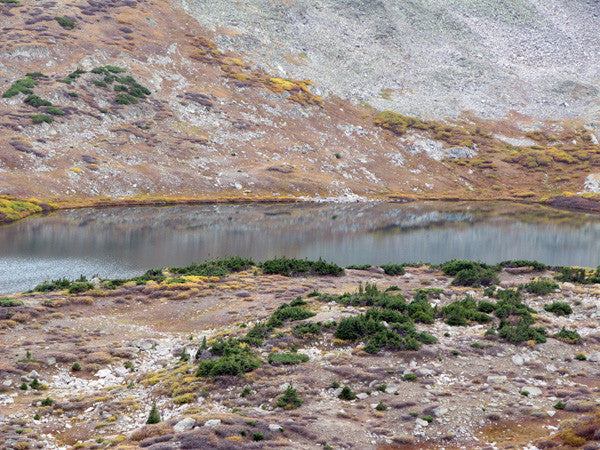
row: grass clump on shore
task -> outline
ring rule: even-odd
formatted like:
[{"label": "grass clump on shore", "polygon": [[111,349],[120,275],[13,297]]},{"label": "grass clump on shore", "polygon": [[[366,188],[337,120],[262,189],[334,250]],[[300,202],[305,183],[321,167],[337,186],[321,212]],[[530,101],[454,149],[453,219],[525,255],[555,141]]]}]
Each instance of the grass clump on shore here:
[{"label": "grass clump on shore", "polygon": [[173,267],[168,270],[172,273],[178,275],[207,276],[205,277],[216,276],[220,277],[228,275],[230,273],[239,272],[250,268],[255,265],[254,260],[237,257],[228,257],[230,258],[219,259],[211,261],[207,261],[200,263],[194,263],[185,267]]},{"label": "grass clump on shore", "polygon": [[455,260],[451,260],[442,264],[440,268],[445,275],[455,277],[451,284],[457,286],[471,286],[475,287],[484,286],[489,286],[500,283],[497,274],[500,268],[497,266],[493,266],[479,262]]},{"label": "grass clump on shore", "polygon": [[335,264],[326,262],[321,259],[314,261],[283,257],[266,261],[260,265],[264,274],[277,274],[290,277],[304,275],[341,275],[345,272],[343,268]]}]

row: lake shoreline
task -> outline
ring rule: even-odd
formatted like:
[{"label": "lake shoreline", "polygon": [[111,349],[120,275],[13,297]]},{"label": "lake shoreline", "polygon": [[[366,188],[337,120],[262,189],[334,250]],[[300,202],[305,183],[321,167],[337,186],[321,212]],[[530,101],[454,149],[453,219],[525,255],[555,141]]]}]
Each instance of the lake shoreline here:
[{"label": "lake shoreline", "polygon": [[[424,196],[402,195],[390,195],[385,197],[363,197],[357,196],[320,198],[320,197],[265,196],[244,197],[242,196],[197,198],[175,197],[124,198],[118,199],[105,198],[86,200],[73,200],[61,202],[43,202],[36,199],[28,200],[18,200],[42,206],[42,211],[23,211],[20,217],[12,218],[0,212],[0,226],[10,224],[29,217],[49,214],[61,210],[92,209],[101,209],[115,207],[153,207],[219,205],[261,205],[276,204],[367,203],[373,202],[392,203],[408,203],[421,201],[442,202],[507,202],[524,205],[538,205],[547,206],[560,210],[583,212],[600,214],[600,197],[586,197],[574,195],[534,199],[508,197],[486,198],[473,198],[453,196]],[[17,200],[14,196],[5,198]]]}]

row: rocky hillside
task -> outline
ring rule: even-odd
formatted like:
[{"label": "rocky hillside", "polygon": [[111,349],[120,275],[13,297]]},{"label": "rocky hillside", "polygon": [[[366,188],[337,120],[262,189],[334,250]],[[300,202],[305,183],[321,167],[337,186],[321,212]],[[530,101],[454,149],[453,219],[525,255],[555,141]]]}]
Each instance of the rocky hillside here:
[{"label": "rocky hillside", "polygon": [[[316,5],[247,2],[235,9],[215,1],[209,4],[96,0],[58,1],[2,0],[0,48],[0,194],[67,205],[118,202],[288,199],[343,198],[496,198],[542,200],[600,190],[598,130],[593,121],[593,71],[597,36],[588,25],[598,6],[582,2],[536,5],[519,1],[489,10],[485,3],[465,7],[430,3],[396,6],[383,2],[361,6],[327,3]],[[519,92],[531,97],[517,109]],[[563,13],[570,17],[556,32]],[[569,66],[569,73],[557,72],[557,67]],[[496,106],[476,109],[475,104]]]}]

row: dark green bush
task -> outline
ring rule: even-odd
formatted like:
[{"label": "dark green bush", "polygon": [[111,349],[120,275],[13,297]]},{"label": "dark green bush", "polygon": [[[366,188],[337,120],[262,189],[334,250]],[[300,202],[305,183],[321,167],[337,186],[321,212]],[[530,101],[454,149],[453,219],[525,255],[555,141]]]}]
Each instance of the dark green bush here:
[{"label": "dark green bush", "polygon": [[25,98],[24,102],[34,107],[47,106],[51,106],[52,104],[50,101],[43,99],[36,95],[29,95],[29,96]]},{"label": "dark green bush", "polygon": [[162,420],[159,412],[155,402],[154,402],[148,417],[146,424],[156,424],[161,422]]},{"label": "dark green bush", "polygon": [[348,401],[353,400],[357,398],[356,393],[348,386],[343,386],[342,390],[338,396],[339,399],[346,400]]},{"label": "dark green bush", "polygon": [[135,104],[139,103],[139,100],[131,95],[127,93],[119,93],[115,98],[115,102],[122,105],[126,105]]},{"label": "dark green bush", "polygon": [[91,83],[98,87],[102,87],[104,88],[108,87],[107,83],[105,81],[99,80],[92,80]]},{"label": "dark green bush", "polygon": [[90,290],[94,288],[93,284],[89,282],[73,282],[69,287],[68,293],[73,294],[83,292]]},{"label": "dark green bush", "polygon": [[522,285],[522,286],[527,292],[539,295],[546,295],[550,293],[554,292],[559,288],[558,284],[546,279],[539,279],[541,280],[532,281],[526,284]]},{"label": "dark green bush", "polygon": [[196,372],[196,376],[205,377],[213,377],[223,375],[231,375],[238,376],[251,371],[259,367],[261,362],[252,351],[249,347],[243,346],[239,340],[230,338],[227,342],[223,340],[217,341],[211,348],[211,352],[219,358],[201,361]]},{"label": "dark green bush", "polygon": [[476,287],[483,286],[488,286],[499,283],[499,279],[495,270],[486,268],[471,268],[469,269],[465,269],[458,272],[451,284],[457,286],[472,286]]},{"label": "dark green bush", "polygon": [[456,301],[442,308],[442,315],[446,318],[445,322],[449,325],[454,326],[467,326],[470,322],[487,323],[493,319],[487,314],[478,310],[477,302],[469,294],[462,300]]},{"label": "dark green bush", "polygon": [[73,29],[75,26],[75,22],[70,19],[66,17],[62,17],[56,16],[58,17],[53,18],[58,22],[60,26],[66,29]]},{"label": "dark green bush", "polygon": [[547,265],[534,260],[509,260],[498,263],[499,267],[508,268],[531,267],[535,271],[542,271],[550,269],[550,266]]},{"label": "dark green bush", "polygon": [[352,265],[346,266],[346,269],[361,270],[367,270],[371,268],[372,266],[369,264],[364,264],[362,265]]},{"label": "dark green bush", "polygon": [[394,276],[397,275],[403,275],[405,274],[405,270],[403,265],[399,264],[387,264],[379,266],[384,270],[385,274]]},{"label": "dark green bush", "polygon": [[546,332],[542,327],[534,328],[531,327],[531,321],[524,318],[520,318],[516,326],[511,325],[508,321],[502,320],[498,328],[498,336],[511,343],[517,344],[526,341],[532,340],[538,343],[542,343],[546,342]]},{"label": "dark green bush", "polygon": [[51,406],[54,402],[54,400],[49,397],[47,397],[41,401],[41,405],[44,406]]},{"label": "dark green bush", "polygon": [[26,77],[37,79],[35,78],[48,78],[48,76],[40,72],[29,72],[31,73],[26,73]]},{"label": "dark green bush", "polygon": [[298,353],[270,353],[268,358],[268,362],[273,365],[281,364],[286,365],[294,365],[309,361],[308,356],[304,354]]},{"label": "dark green bush", "polygon": [[22,306],[23,302],[19,300],[12,299],[4,297],[0,297],[0,307],[11,307]]},{"label": "dark green bush", "polygon": [[284,303],[274,312],[267,322],[267,325],[273,328],[281,327],[285,321],[294,321],[306,319],[312,317],[316,315],[316,313],[310,311],[301,306],[291,306]]},{"label": "dark green bush", "polygon": [[296,336],[301,338],[308,334],[315,335],[321,334],[322,328],[321,323],[309,322],[305,323],[301,323],[294,326],[291,332]]},{"label": "dark green bush", "polygon": [[440,268],[445,275],[450,276],[456,276],[460,272],[464,270],[468,270],[475,269],[479,270],[482,269],[490,269],[493,267],[484,263],[478,262],[458,260],[450,260],[440,265]]},{"label": "dark green bush", "polygon": [[46,109],[46,111],[47,113],[53,115],[61,116],[65,114],[63,110],[60,109],[53,106],[51,106]]},{"label": "dark green bush", "polygon": [[32,88],[36,86],[39,83],[31,77],[25,77],[14,82],[3,94],[3,98],[8,98],[12,97],[21,93],[28,95],[33,93]]},{"label": "dark green bush", "polygon": [[168,270],[172,273],[183,275],[206,276],[225,276],[229,273],[238,272],[249,269],[256,264],[251,259],[247,259],[235,256],[226,258],[201,262],[203,263],[194,263],[185,267],[173,267]]},{"label": "dark green bush", "polygon": [[553,336],[557,339],[561,340],[570,344],[577,344],[581,341],[581,337],[576,331],[572,330],[568,330],[563,326],[561,330],[556,334]]},{"label": "dark green bush", "polygon": [[37,114],[29,116],[34,124],[46,123],[50,123],[54,122],[54,118],[44,114]]},{"label": "dark green bush", "polygon": [[558,281],[575,283],[584,284],[593,284],[600,283],[600,265],[593,274],[587,275],[586,270],[582,268],[565,267],[561,267],[555,268],[561,272],[553,278]]},{"label": "dark green bush", "polygon": [[304,275],[343,275],[344,269],[335,264],[326,262],[321,259],[317,261],[303,260],[283,257],[266,261],[260,265],[264,274],[277,274],[290,277]]},{"label": "dark green bush", "polygon": [[297,394],[297,390],[290,385],[289,384],[287,388],[282,396],[278,399],[277,404],[278,407],[288,409],[292,409],[300,407],[303,404],[304,400],[300,399]]},{"label": "dark green bush", "polygon": [[66,289],[70,287],[71,281],[66,278],[60,278],[62,279],[53,280],[49,282],[45,282],[36,286],[33,290],[35,292],[48,292],[58,290]]},{"label": "dark green bush", "polygon": [[568,303],[564,302],[553,302],[552,304],[548,304],[544,306],[545,310],[554,314],[558,316],[565,316],[569,315],[573,313],[573,311],[571,307]]}]

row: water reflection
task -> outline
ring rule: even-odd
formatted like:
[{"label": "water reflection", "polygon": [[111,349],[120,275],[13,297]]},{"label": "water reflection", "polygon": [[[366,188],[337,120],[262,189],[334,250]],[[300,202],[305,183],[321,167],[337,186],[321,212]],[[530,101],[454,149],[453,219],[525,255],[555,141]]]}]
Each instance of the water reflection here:
[{"label": "water reflection", "polygon": [[98,210],[63,211],[50,216],[31,218],[8,227],[0,227],[0,293],[25,290],[46,279],[98,274],[106,278],[131,276],[153,267],[184,265],[207,258],[231,255],[248,256],[260,261],[281,255],[314,258],[320,257],[345,265],[350,264],[416,261],[439,262],[453,258],[477,259],[492,262],[508,259],[536,259],[545,263],[595,266],[600,263],[600,216],[554,210],[537,206],[518,206],[502,203],[425,203],[404,204],[270,205],[248,206],[232,205],[156,208],[114,208]]}]

